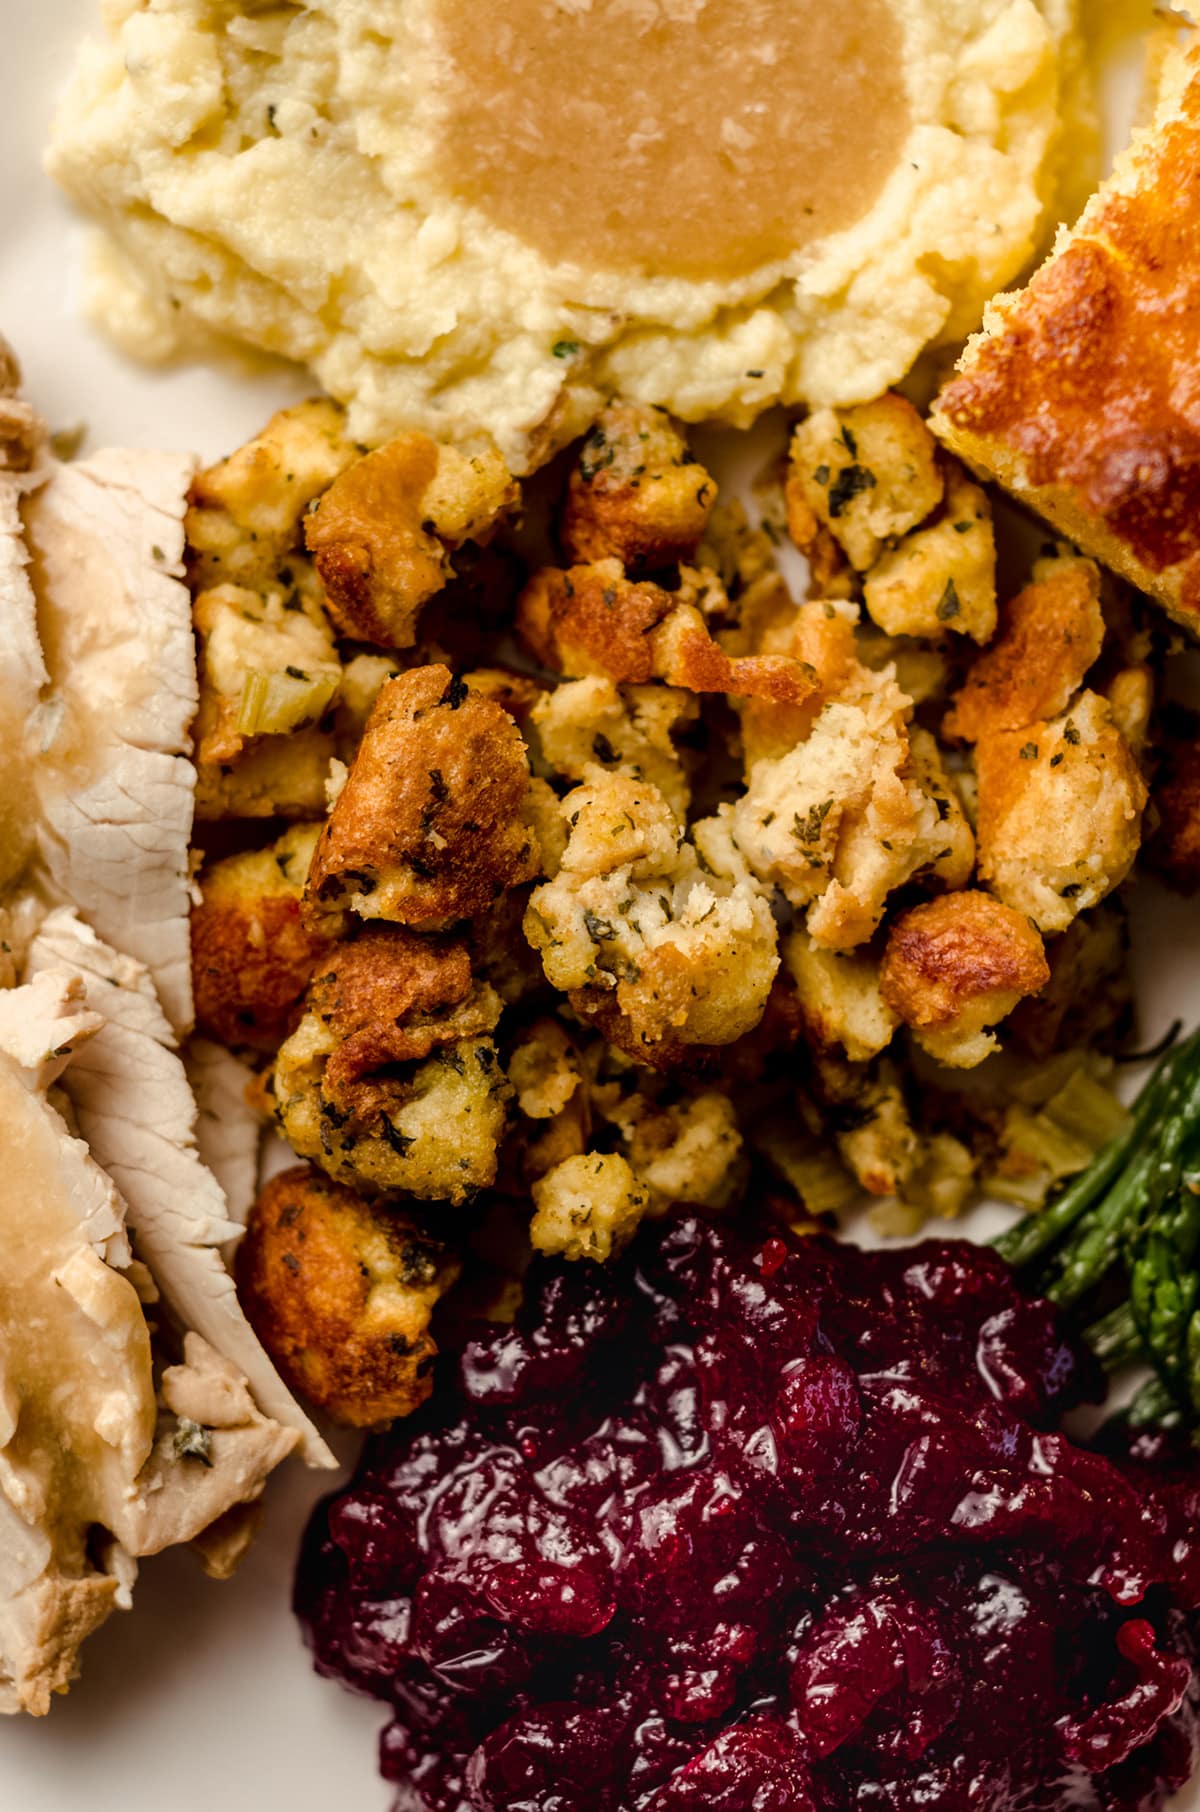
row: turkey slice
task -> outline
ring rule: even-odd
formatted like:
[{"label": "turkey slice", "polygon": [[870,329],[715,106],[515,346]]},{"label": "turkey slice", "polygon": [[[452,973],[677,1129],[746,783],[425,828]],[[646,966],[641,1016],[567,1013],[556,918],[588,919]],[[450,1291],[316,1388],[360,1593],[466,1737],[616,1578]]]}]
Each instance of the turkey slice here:
[{"label": "turkey slice", "polygon": [[[34,730],[41,754],[35,769],[38,847],[49,888],[56,900],[77,904],[100,935],[147,966],[171,1026],[180,1034],[191,1024],[189,848],[195,785],[190,733],[198,698],[190,599],[183,580],[184,512],[194,461],[188,456],[140,450],[109,450],[72,465],[50,462],[18,509],[31,562],[24,573],[36,599],[36,629],[47,667]],[[9,566],[20,565],[11,507],[0,529]]]},{"label": "turkey slice", "polygon": [[199,1037],[190,1039],[184,1050],[184,1067],[197,1104],[196,1140],[201,1160],[217,1179],[225,1197],[229,1216],[239,1230],[245,1226],[258,1189],[259,1153],[263,1124],[260,1114],[250,1106],[247,1091],[256,1081],[252,1070],[223,1046]]},{"label": "turkey slice", "polygon": [[29,973],[65,969],[84,983],[88,1004],[102,1011],[106,1023],[73,1064],[64,1081],[81,1131],[93,1155],[121,1190],[137,1255],[147,1264],[163,1297],[182,1327],[194,1331],[245,1377],[261,1412],[300,1434],[303,1455],[311,1465],[333,1467],[337,1461],[289,1392],[243,1314],[220,1248],[240,1236],[215,1177],[202,1164],[196,1144],[197,1109],[171,1030],[161,1010],[149,974],[140,964],[112,950],[71,909],[58,909],[48,917],[32,944]]},{"label": "turkey slice", "polygon": [[85,981],[64,969],[46,969],[29,986],[0,992],[0,1116],[6,1132],[0,1173],[0,1510],[0,1712],[43,1712],[76,1675],[80,1644],[115,1607],[128,1607],[138,1555],[200,1537],[258,1498],[269,1473],[298,1443],[298,1433],[264,1417],[251,1400],[241,1372],[194,1334],[186,1338],[183,1364],[167,1370],[157,1399],[149,1330],[133,1281],[122,1196],[52,1103],[53,1085],[105,1036],[104,1017],[87,1006]]}]

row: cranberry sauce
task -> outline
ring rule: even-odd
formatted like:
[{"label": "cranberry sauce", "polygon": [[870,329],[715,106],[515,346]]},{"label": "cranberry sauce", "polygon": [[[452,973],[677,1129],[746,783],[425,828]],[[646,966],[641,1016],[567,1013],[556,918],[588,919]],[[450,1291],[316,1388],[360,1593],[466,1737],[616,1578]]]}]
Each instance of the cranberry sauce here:
[{"label": "cranberry sauce", "polygon": [[1056,1430],[1066,1409],[1099,1395],[1100,1379],[1048,1304],[1025,1298],[995,1254],[960,1240],[883,1253],[678,1215],[646,1228],[626,1257],[607,1267],[539,1263],[516,1326],[489,1328],[469,1344],[424,1411],[369,1443],[352,1484],[316,1512],[300,1562],[296,1598],[320,1670],[391,1704],[381,1761],[404,1812],[1059,1812],[1150,1812],[1191,1773],[1198,1747],[1192,1611],[1200,1600],[1198,1473],[1151,1440],[1106,1455],[1081,1449]]}]

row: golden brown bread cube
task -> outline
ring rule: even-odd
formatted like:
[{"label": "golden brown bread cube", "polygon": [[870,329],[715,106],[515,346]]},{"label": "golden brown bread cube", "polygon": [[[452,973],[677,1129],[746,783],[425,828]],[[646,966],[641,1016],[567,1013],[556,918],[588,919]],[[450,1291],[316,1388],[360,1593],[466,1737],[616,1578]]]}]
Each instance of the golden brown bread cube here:
[{"label": "golden brown bread cube", "polygon": [[935,521],[916,528],[882,552],[864,579],[864,602],[873,621],[888,634],[939,638],[950,634],[968,636],[981,645],[989,641],[996,627],[996,549],[990,509],[985,493],[969,481],[955,462],[947,475],[944,507]]},{"label": "golden brown bread cube", "polygon": [[302,923],[301,905],[308,868],[321,826],[306,824],[292,827],[272,845],[209,863],[199,874],[200,902],[193,907],[190,928],[197,1031],[227,1045],[273,1052],[294,1028],[312,971],[331,946],[325,934]]},{"label": "golden brown bread cube", "polygon": [[1056,716],[1065,709],[1101,652],[1104,636],[1098,571],[1090,560],[1053,558],[1038,563],[1033,582],[1003,608],[995,641],[976,658],[942,726],[947,736],[973,743],[992,731],[1011,730]]},{"label": "golden brown bread cube", "polygon": [[935,408],[931,424],[948,447],[1042,514],[1074,543],[1154,597],[1193,632],[1200,623],[1200,420],[1195,402],[1200,269],[1194,246],[1200,210],[1200,46],[1170,57],[1153,126],[1141,135],[1024,290],[997,298]]},{"label": "golden brown bread cube", "polygon": [[789,528],[802,552],[810,552],[822,529],[834,538],[856,570],[863,573],[874,565],[886,543],[918,527],[943,500],[944,482],[933,437],[912,404],[893,392],[852,408],[816,410],[795,429],[791,445],[787,495]]},{"label": "golden brown bread cube", "polygon": [[630,571],[654,569],[693,559],[716,499],[717,486],[703,466],[692,460],[683,435],[666,411],[643,404],[614,401],[604,411],[585,440],[569,481],[560,527],[560,538],[570,561],[583,564],[614,556]]},{"label": "golden brown bread cube", "polygon": [[539,953],[550,984],[567,993],[576,1010],[599,1025],[608,1039],[646,1064],[672,1061],[682,1046],[729,1044],[754,1028],[761,1017],[778,964],[775,925],[767,902],[747,879],[730,879],[702,869],[694,845],[682,837],[671,806],[651,783],[593,765],[562,805],[571,832],[557,877],[534,890],[525,920],[526,936]]},{"label": "golden brown bread cube", "polygon": [[984,736],[975,748],[979,792],[978,841],[980,878],[1006,903],[1028,916],[1044,934],[1064,931],[1078,913],[1097,905],[1127,876],[1138,851],[1147,790],[1142,774],[1103,697],[1085,690],[1058,718]]},{"label": "golden brown bread cube", "polygon": [[321,398],[277,413],[260,434],[226,458],[199,474],[192,487],[186,521],[189,577],[196,592],[227,582],[255,588],[276,582],[280,564],[300,544],[303,516],[310,505],[358,455],[359,449],[345,436],[343,411],[336,405]]},{"label": "golden brown bread cube", "polygon": [[568,677],[602,676],[617,684],[645,685],[655,679],[698,693],[713,692],[803,703],[815,690],[812,673],[791,656],[770,654],[730,658],[710,634],[700,605],[721,591],[716,574],[684,570],[679,588],[671,592],[647,579],[631,580],[615,558],[569,569],[545,568],[534,574],[518,600],[517,629],[533,657],[544,666]]},{"label": "golden brown bread cube", "polygon": [[534,1248],[543,1253],[559,1255],[568,1260],[606,1261],[628,1244],[650,1205],[650,1191],[638,1180],[626,1159],[618,1154],[587,1153],[568,1157],[533,1183],[531,1192],[535,1211],[530,1230]]},{"label": "golden brown bread cube", "polygon": [[471,456],[413,431],[360,458],[337,478],[307,517],[304,537],[324,586],[327,610],[343,634],[384,647],[403,648],[415,643],[420,609],[452,576],[451,554],[469,540],[484,541],[517,502],[518,490],[494,446]]},{"label": "golden brown bread cube", "polygon": [[288,1169],[265,1186],[253,1209],[236,1260],[239,1296],[249,1320],[289,1385],[340,1424],[363,1428],[412,1413],[430,1395],[436,1347],[428,1329],[434,1305],[458,1278],[458,1261],[400,1207],[370,1202],[308,1165]]},{"label": "golden brown bread cube", "polygon": [[526,748],[514,721],[502,707],[438,664],[414,669],[387,682],[378,694],[353,766],[322,833],[311,868],[306,910],[313,922],[344,928],[348,915],[428,927],[474,916],[490,908],[505,890],[538,874],[542,857],[531,821],[530,776]]},{"label": "golden brown bread cube", "polygon": [[275,1112],[283,1133],[299,1155],[313,1160],[335,1179],[377,1193],[403,1193],[458,1203],[493,1181],[509,1090],[489,1035],[500,1017],[501,1002],[491,986],[473,977],[468,946],[455,940],[417,936],[395,927],[373,927],[353,941],[336,946],[311,979],[300,1024],[279,1051],[274,1072]]},{"label": "golden brown bread cube", "polygon": [[988,894],[971,889],[944,895],[901,914],[890,928],[880,974],[880,989],[886,1005],[913,1030],[917,1041],[941,1062],[956,1068],[975,1068],[997,1045],[992,1028],[1008,1016],[1021,999],[1037,993],[1051,978],[1041,936],[1026,916]]}]

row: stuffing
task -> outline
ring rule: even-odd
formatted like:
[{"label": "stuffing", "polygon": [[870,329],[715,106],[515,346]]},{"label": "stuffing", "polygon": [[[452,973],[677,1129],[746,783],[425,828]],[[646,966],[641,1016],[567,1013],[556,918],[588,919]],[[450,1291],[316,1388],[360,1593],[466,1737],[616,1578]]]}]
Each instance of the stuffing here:
[{"label": "stuffing", "polygon": [[540,697],[530,715],[544,761],[555,773],[579,781],[588,765],[621,766],[654,785],[667,799],[680,823],[684,821],[690,800],[690,783],[674,737],[695,725],[700,711],[693,695],[683,690],[659,685],[616,687],[608,679],[595,676],[565,682]]},{"label": "stuffing", "polygon": [[741,602],[760,579],[775,577],[775,549],[771,534],[761,527],[753,527],[741,500],[731,499],[717,504],[709,517],[703,539],[691,563],[715,571],[739,622],[742,616]]},{"label": "stuffing", "polygon": [[343,665],[336,721],[339,753],[348,765],[352,762],[379,694],[388,680],[397,677],[402,670],[395,658],[387,655],[358,653]]},{"label": "stuffing", "polygon": [[287,591],[276,585],[260,592],[230,583],[204,590],[194,602],[201,698],[195,726],[198,816],[209,820],[230,816],[312,816],[323,812],[325,779],[335,744],[323,721],[338,696],[342,673],[330,629],[317,603],[298,585]]},{"label": "stuffing", "polygon": [[536,572],[517,600],[517,629],[533,657],[544,667],[570,677],[603,676],[617,684],[643,685],[656,678],[697,693],[712,692],[767,698],[784,702],[804,702],[813,692],[812,676],[800,662],[781,654],[731,658],[712,637],[705,620],[705,606],[723,592],[716,575],[684,569],[676,589],[670,591],[647,579],[631,580],[615,558],[565,569],[544,568]]},{"label": "stuffing", "polygon": [[630,571],[661,569],[694,557],[716,498],[717,486],[703,467],[691,459],[684,436],[666,411],[634,402],[609,403],[584,441],[568,487],[558,533],[569,560],[582,564],[614,556]]},{"label": "stuffing", "polygon": [[792,932],[782,944],[783,965],[795,985],[805,1038],[810,1045],[825,1051],[839,1046],[853,1062],[866,1062],[889,1045],[900,1019],[881,994],[879,962],[867,954],[837,952],[818,946],[804,929]]},{"label": "stuffing", "polygon": [[1098,904],[1127,876],[1137,853],[1147,792],[1143,777],[1102,696],[1085,690],[1063,716],[986,736],[977,744],[979,873],[983,881],[1007,904],[1028,915],[1044,934],[1064,931],[1078,913]]},{"label": "stuffing", "polygon": [[323,815],[327,804],[327,787],[336,749],[334,734],[312,728],[283,735],[261,737],[250,743],[234,761],[197,763],[196,818],[202,822],[259,818],[309,819]]},{"label": "stuffing", "polygon": [[225,459],[200,474],[193,483],[186,520],[189,579],[195,592],[226,582],[253,588],[275,583],[280,563],[301,544],[301,524],[308,508],[358,456],[360,451],[345,435],[343,411],[327,400],[315,399],[276,414],[260,434]]},{"label": "stuffing", "polygon": [[288,1384],[340,1424],[363,1428],[409,1414],[430,1396],[436,1348],[429,1329],[433,1308],[458,1277],[459,1264],[408,1215],[395,1206],[372,1203],[308,1165],[278,1174],[260,1193],[236,1256],[239,1296],[253,1327]]},{"label": "stuffing", "polygon": [[968,637],[980,644],[990,641],[996,626],[996,549],[989,502],[981,488],[969,481],[956,465],[947,474],[944,507],[935,523],[914,529],[894,546],[884,550],[864,579],[864,599],[873,622],[888,633],[937,638],[952,634]]},{"label": "stuffing", "polygon": [[655,1103],[639,1092],[624,1096],[605,1116],[620,1129],[626,1156],[639,1182],[649,1191],[648,1214],[662,1214],[676,1201],[717,1209],[726,1207],[745,1176],[741,1156],[743,1142],[733,1103],[726,1094],[711,1089],[669,1104]]},{"label": "stuffing", "polygon": [[995,731],[1012,730],[1059,715],[1082,685],[1085,676],[1099,656],[1104,637],[1098,568],[1088,560],[1056,557],[1038,562],[1032,582],[1003,608],[995,641],[975,660],[942,728],[947,736],[972,743]]},{"label": "stuffing", "polygon": [[760,1020],[778,963],[775,926],[769,907],[751,883],[705,874],[692,844],[682,837],[668,801],[648,782],[592,765],[561,807],[571,828],[559,875],[534,891],[526,918],[526,936],[539,953],[549,982],[568,994],[575,1009],[598,1023],[610,1040],[644,1062],[671,1061],[681,1046],[727,1045],[751,1030]]},{"label": "stuffing", "polygon": [[1148,850],[1151,865],[1171,886],[1188,895],[1200,890],[1200,719],[1183,720],[1170,727],[1162,748],[1163,761],[1153,788],[1153,802],[1158,822]]},{"label": "stuffing", "polygon": [[299,1027],[279,1050],[274,1073],[275,1115],[297,1155],[310,1158],[336,1180],[375,1191],[458,1202],[493,1180],[508,1091],[490,1035],[503,1004],[490,985],[474,978],[466,944],[378,926],[334,950],[312,977]]},{"label": "stuffing", "polygon": [[628,1162],[620,1155],[590,1153],[569,1157],[533,1184],[531,1191],[535,1209],[530,1231],[534,1249],[570,1260],[587,1259],[603,1262],[627,1245],[650,1206],[650,1192],[638,1180]]},{"label": "stuffing", "polygon": [[792,438],[786,496],[789,530],[803,553],[817,545],[821,529],[828,531],[860,574],[874,565],[885,544],[910,532],[942,503],[944,482],[933,437],[915,409],[904,398],[892,393],[853,408],[817,410],[797,427]]},{"label": "stuffing", "polygon": [[415,643],[420,609],[452,577],[451,555],[468,541],[484,542],[518,502],[519,491],[494,445],[471,455],[413,432],[401,436],[350,464],[332,483],[305,519],[305,539],[324,587],[327,610],[342,634],[382,647],[403,648]]},{"label": "stuffing", "polygon": [[1135,756],[1140,761],[1148,747],[1156,700],[1157,687],[1154,672],[1148,665],[1140,664],[1119,669],[1104,686],[1104,694],[1109,704],[1114,722]]},{"label": "stuffing", "polygon": [[921,1141],[912,1121],[897,1067],[887,1056],[865,1066],[821,1052],[816,1058],[814,1068],[825,1128],[832,1133],[840,1158],[864,1192],[876,1197],[901,1196],[922,1160]]},{"label": "stuffing", "polygon": [[387,682],[379,693],[353,765],[320,838],[311,870],[305,909],[312,922],[344,929],[349,915],[429,927],[473,916],[491,907],[504,890],[538,874],[542,857],[531,821],[530,775],[525,745],[510,715],[441,665],[416,668]]},{"label": "stuffing", "polygon": [[786,612],[779,610],[771,623],[760,628],[759,651],[790,655],[812,675],[811,695],[801,703],[779,703],[766,699],[743,699],[739,703],[744,768],[748,774],[759,760],[782,757],[807,738],[820,712],[829,700],[863,678],[857,644],[859,610],[854,603],[820,599],[810,600],[796,607],[789,598]]},{"label": "stuffing", "polygon": [[295,825],[270,846],[208,863],[199,876],[199,899],[191,914],[192,968],[197,1031],[228,1046],[274,1052],[295,1025],[312,971],[330,947],[327,937],[301,923],[301,905],[308,869],[320,829],[318,824]]},{"label": "stuffing", "polygon": [[939,1061],[955,1068],[974,1068],[998,1046],[992,1028],[1007,1016],[1022,998],[1036,994],[1051,979],[1041,936],[1025,916],[984,892],[968,889],[927,902],[899,915],[890,928],[880,973],[880,991],[889,1009],[912,1029],[919,1044]]},{"label": "stuffing", "polygon": [[543,1017],[532,1025],[514,1049],[508,1064],[508,1078],[516,1092],[517,1107],[522,1115],[535,1120],[550,1119],[560,1114],[583,1084],[583,1070],[578,1052],[573,1041],[558,1019]]},{"label": "stuffing", "polygon": [[1074,1048],[1111,1049],[1130,1028],[1133,1000],[1127,917],[1116,901],[1110,900],[1094,910],[1076,918],[1065,932],[1051,939],[1045,948],[1051,976],[1039,993],[1019,1003],[1009,1024],[1016,1044],[1035,1059],[1046,1060],[1056,1053]]},{"label": "stuffing", "polygon": [[871,938],[891,892],[927,868],[941,887],[963,886],[974,863],[974,842],[955,790],[926,731],[907,729],[910,702],[887,673],[866,675],[859,687],[825,705],[808,739],[779,759],[760,761],[752,768],[745,793],[732,808],[721,808],[731,822],[733,842],[755,876],[780,888],[793,907],[808,908],[808,930],[815,941],[831,949],[851,949]]}]

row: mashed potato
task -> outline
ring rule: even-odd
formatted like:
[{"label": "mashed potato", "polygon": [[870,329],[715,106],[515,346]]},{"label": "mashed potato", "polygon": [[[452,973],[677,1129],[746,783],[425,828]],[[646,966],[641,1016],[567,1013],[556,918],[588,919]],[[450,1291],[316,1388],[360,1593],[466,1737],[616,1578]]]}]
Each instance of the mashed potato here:
[{"label": "mashed potato", "polygon": [[689,421],[716,415],[743,424],[776,399],[841,405],[873,397],[902,376],[922,350],[977,327],[985,299],[1017,274],[1046,225],[1062,160],[1061,122],[1076,65],[1073,0],[741,0],[512,0],[480,31],[478,0],[322,0],[265,6],[217,0],[105,0],[106,37],[86,45],[56,124],[51,170],[107,234],[94,266],[93,311],[129,350],[166,357],[217,333],[305,362],[349,409],[353,437],[374,444],[409,426],[455,440],[489,429],[513,470],[527,470],[588,423],[606,393],[664,404]]}]

